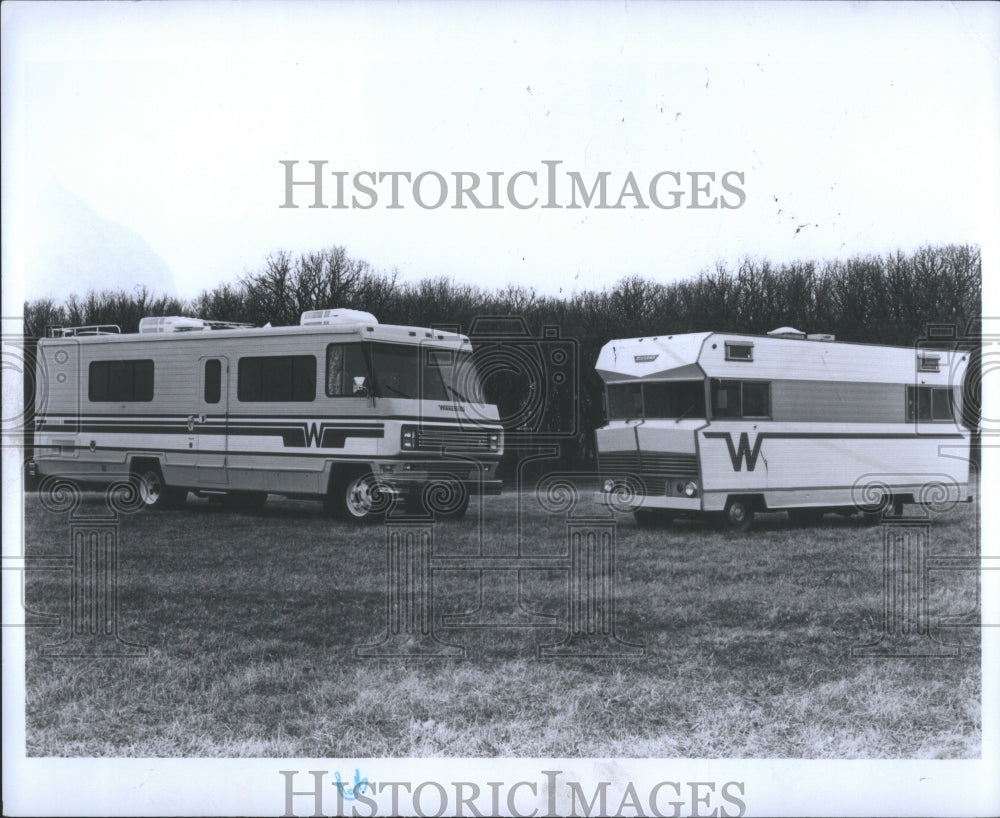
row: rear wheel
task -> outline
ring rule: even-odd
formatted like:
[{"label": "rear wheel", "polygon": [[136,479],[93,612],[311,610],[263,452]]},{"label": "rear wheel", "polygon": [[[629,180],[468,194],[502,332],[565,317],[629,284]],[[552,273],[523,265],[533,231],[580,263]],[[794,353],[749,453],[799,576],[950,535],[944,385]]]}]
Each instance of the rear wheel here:
[{"label": "rear wheel", "polygon": [[718,521],[722,529],[737,532],[745,532],[751,527],[754,517],[754,510],[748,501],[742,498],[730,498]]},{"label": "rear wheel", "polygon": [[655,528],[667,526],[674,521],[675,517],[673,512],[667,509],[654,509],[638,509],[633,512],[634,519],[639,528]]},{"label": "rear wheel", "polygon": [[168,486],[164,480],[158,465],[143,465],[133,474],[133,478],[136,482],[139,496],[145,508],[159,510],[179,507],[185,502],[187,495],[187,490]]}]

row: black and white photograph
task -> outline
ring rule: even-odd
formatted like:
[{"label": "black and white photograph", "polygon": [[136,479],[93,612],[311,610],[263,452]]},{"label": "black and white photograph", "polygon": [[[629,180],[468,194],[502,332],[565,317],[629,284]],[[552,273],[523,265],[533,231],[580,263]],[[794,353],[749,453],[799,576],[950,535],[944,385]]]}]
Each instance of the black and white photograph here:
[{"label": "black and white photograph", "polygon": [[559,816],[998,815],[1000,806],[1000,563],[995,506],[1000,445],[1000,8],[990,3],[558,2],[33,2],[2,3],[3,811],[5,815]]}]

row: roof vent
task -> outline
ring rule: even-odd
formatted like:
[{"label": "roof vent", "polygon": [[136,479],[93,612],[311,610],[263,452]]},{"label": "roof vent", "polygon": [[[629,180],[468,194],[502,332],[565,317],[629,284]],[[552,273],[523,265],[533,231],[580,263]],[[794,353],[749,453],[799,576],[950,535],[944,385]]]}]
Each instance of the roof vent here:
[{"label": "roof vent", "polygon": [[302,313],[300,319],[300,326],[329,325],[338,324],[343,325],[366,324],[378,324],[377,318],[369,312],[344,308],[312,310]]},{"label": "roof vent", "polygon": [[835,337],[833,334],[821,333],[813,333],[806,336],[807,340],[816,341],[831,342],[835,341]]},{"label": "roof vent", "polygon": [[805,333],[794,328],[786,326],[772,330],[766,334],[772,337],[780,337],[785,338],[804,339],[807,337]]}]

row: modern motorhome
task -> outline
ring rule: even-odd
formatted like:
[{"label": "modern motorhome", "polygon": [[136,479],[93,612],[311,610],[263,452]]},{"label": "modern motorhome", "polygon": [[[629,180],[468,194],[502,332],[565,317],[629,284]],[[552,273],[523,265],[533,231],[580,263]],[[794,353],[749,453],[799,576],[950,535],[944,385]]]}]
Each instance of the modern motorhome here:
[{"label": "modern motorhome", "polygon": [[929,350],[836,342],[831,335],[809,335],[785,326],[765,336],[710,332],[612,340],[602,348],[595,368],[605,383],[607,424],[595,432],[602,490],[598,497],[618,508],[632,509],[639,525],[670,521],[675,516],[708,516],[733,529],[746,530],[757,512],[784,510],[801,522],[818,519],[824,512],[865,513],[872,519],[889,505],[897,510],[906,502],[943,505],[969,499],[969,431],[960,424],[963,378],[970,353],[960,350]]},{"label": "modern motorhome", "polygon": [[298,326],[263,328],[179,316],[142,318],[137,334],[121,334],[116,327],[53,328],[38,344],[38,384],[35,411],[35,459],[31,465],[36,474],[61,476],[84,485],[104,485],[132,479],[147,507],[178,505],[191,491],[242,509],[261,506],[269,493],[325,500],[330,511],[356,521],[380,516],[397,500],[428,508],[443,518],[463,515],[471,493],[499,494],[501,485],[495,474],[503,449],[503,431],[495,408],[483,399],[468,336],[431,329],[380,324],[370,313],[341,309],[304,312]]}]

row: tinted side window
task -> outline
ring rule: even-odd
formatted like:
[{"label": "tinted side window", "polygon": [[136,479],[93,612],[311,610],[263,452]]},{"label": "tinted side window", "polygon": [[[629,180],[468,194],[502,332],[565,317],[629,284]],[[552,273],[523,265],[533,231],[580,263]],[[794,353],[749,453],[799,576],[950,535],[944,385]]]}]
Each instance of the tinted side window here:
[{"label": "tinted side window", "polygon": [[88,397],[91,402],[152,402],[154,390],[154,365],[151,359],[139,360],[99,361],[90,362],[89,371]]},{"label": "tinted side window", "polygon": [[241,358],[238,365],[238,401],[296,402],[307,402],[315,400],[316,386],[316,356],[302,355],[298,356],[273,356]]}]

